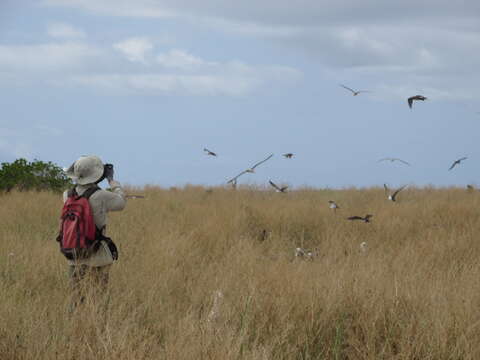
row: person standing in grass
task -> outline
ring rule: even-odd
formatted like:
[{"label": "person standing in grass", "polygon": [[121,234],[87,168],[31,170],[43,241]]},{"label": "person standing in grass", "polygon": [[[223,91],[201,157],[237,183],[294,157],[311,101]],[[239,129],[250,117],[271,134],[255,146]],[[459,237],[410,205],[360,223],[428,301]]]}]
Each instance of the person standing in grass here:
[{"label": "person standing in grass", "polygon": [[[84,198],[90,206],[90,220],[92,214],[95,227],[94,241],[90,241],[88,249],[69,249],[64,242],[69,235],[63,235],[70,230],[63,219],[62,226],[58,240],[62,250],[67,259],[69,267],[69,276],[72,288],[72,309],[85,300],[85,290],[90,289],[93,294],[105,291],[108,284],[110,267],[118,257],[116,246],[110,238],[106,237],[107,213],[111,211],[122,211],[126,204],[126,196],[121,184],[113,179],[114,175],[113,165],[104,165],[99,157],[93,155],[81,157],[66,170],[67,176],[73,180],[75,184],[74,188],[64,192],[63,196],[64,206],[62,213],[66,219],[70,213],[66,205]],[[100,188],[97,184],[106,178],[110,186],[109,191]],[[77,240],[77,245],[81,241]]]}]

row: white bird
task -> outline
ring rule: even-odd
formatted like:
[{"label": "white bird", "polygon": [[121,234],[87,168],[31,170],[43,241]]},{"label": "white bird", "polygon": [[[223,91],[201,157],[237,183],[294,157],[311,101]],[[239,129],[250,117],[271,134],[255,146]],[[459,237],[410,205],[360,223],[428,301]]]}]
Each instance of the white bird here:
[{"label": "white bird", "polygon": [[360,244],[360,249],[362,252],[366,252],[367,250],[367,244],[365,241]]},{"label": "white bird", "polygon": [[394,202],[396,201],[396,197],[400,191],[404,189],[407,185],[405,185],[396,190],[395,192],[391,193],[390,193],[388,188],[386,184],[384,184],[385,193],[387,196],[388,200],[390,200]]},{"label": "white bird", "polygon": [[255,164],[250,168],[241,172],[241,173],[229,180],[227,183],[231,183],[235,181],[241,176],[246,173],[253,173],[255,172],[255,168],[257,167],[268,160],[272,157],[273,157],[273,154],[272,154],[265,159]]},{"label": "white bird", "polygon": [[411,164],[401,159],[397,158],[392,158],[386,157],[388,158],[384,158],[377,161],[379,162],[384,161],[389,161],[391,162],[398,161],[409,166],[411,166]]},{"label": "white bird", "polygon": [[369,92],[371,91],[365,90],[360,90],[356,91],[344,85],[340,84],[340,86],[352,92],[353,96],[356,96],[360,94],[361,93]]},{"label": "white bird", "polygon": [[304,249],[299,247],[298,246],[295,250],[295,257],[302,258],[310,260],[312,260],[315,255],[313,251]]},{"label": "white bird", "polygon": [[329,208],[333,210],[334,210],[335,214],[336,212],[336,210],[341,208],[335,203],[337,202],[330,200],[328,201],[329,205]]}]

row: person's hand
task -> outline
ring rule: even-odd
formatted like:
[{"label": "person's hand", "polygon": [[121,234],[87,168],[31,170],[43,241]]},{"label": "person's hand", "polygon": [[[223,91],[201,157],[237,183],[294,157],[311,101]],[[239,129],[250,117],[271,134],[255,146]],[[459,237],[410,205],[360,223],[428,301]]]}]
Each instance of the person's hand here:
[{"label": "person's hand", "polygon": [[105,164],[104,169],[104,175],[105,177],[109,182],[113,180],[114,174],[114,169],[113,164]]}]

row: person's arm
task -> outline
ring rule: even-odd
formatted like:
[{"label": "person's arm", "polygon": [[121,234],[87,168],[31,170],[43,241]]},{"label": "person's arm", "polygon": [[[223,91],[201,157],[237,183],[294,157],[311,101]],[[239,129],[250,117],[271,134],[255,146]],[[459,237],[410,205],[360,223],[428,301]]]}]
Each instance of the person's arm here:
[{"label": "person's arm", "polygon": [[109,180],[109,183],[111,191],[106,191],[104,194],[104,200],[106,207],[106,211],[119,211],[123,210],[126,204],[126,195],[120,183],[112,179],[113,180]]}]

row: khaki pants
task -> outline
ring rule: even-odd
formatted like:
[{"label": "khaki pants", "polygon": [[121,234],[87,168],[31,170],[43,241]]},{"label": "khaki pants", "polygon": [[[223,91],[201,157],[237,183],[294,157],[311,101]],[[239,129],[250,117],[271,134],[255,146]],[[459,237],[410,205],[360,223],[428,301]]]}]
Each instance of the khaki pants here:
[{"label": "khaki pants", "polygon": [[87,297],[94,301],[106,294],[108,286],[110,265],[99,267],[93,267],[85,265],[77,265],[73,266],[71,265],[68,272],[69,274],[72,298],[70,310],[74,310],[78,305],[84,303]]}]

